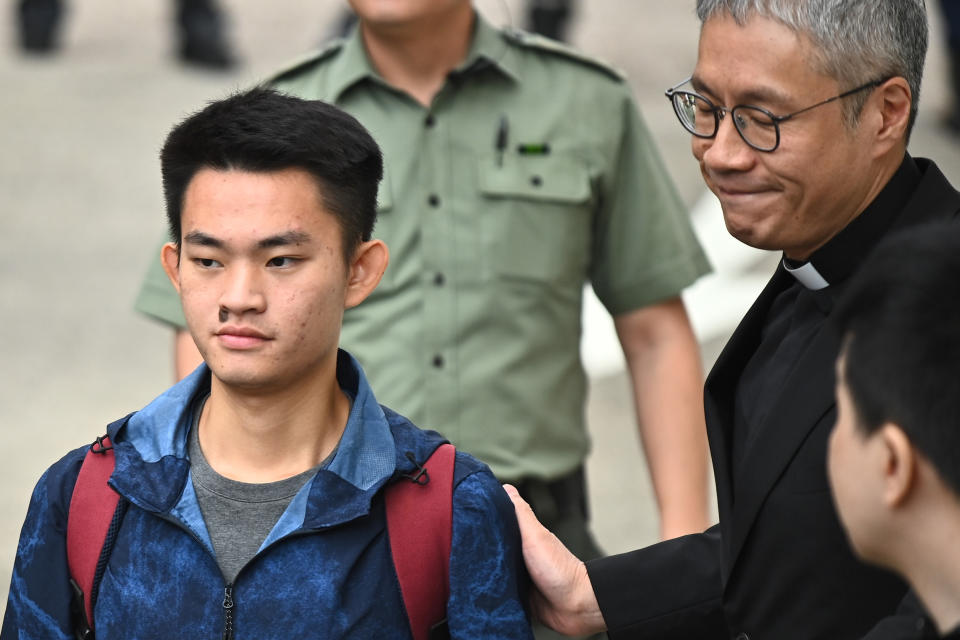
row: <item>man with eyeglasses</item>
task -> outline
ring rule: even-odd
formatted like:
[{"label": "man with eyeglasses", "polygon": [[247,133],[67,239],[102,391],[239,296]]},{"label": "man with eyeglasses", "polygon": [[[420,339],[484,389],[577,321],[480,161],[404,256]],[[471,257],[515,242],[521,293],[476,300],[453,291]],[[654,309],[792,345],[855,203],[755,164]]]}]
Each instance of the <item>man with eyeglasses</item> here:
[{"label": "man with eyeglasses", "polygon": [[697,11],[702,23],[697,63],[691,78],[666,92],[681,123],[692,135],[692,149],[706,183],[719,198],[728,232],[750,246],[783,251],[783,261],[716,361],[705,387],[706,421],[716,479],[720,524],[704,532],[613,557],[578,563],[541,527],[514,491],[527,563],[538,589],[533,598],[535,613],[550,625],[567,633],[608,628],[610,638],[837,639],[868,637],[872,640],[935,637],[933,627],[914,603],[904,599],[907,587],[892,575],[859,563],[846,542],[830,497],[825,461],[828,436],[835,420],[833,365],[840,341],[826,321],[850,278],[872,249],[887,233],[930,220],[954,219],[960,210],[960,196],[932,162],[905,153],[917,101],[927,43],[927,21],[923,0],[697,0]]}]

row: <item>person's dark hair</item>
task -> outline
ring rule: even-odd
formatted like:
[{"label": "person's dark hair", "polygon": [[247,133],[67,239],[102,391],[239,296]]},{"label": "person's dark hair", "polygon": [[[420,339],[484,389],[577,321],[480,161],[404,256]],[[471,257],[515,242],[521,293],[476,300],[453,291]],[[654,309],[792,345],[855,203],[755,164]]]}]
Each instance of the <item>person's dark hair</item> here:
[{"label": "person's dark hair", "polygon": [[264,88],[254,88],[211,103],[172,128],[160,153],[166,210],[171,237],[178,246],[181,239],[181,216],[185,193],[192,178],[201,169],[273,172],[293,168],[305,170],[315,179],[325,208],[337,218],[342,229],[345,258],[349,259],[358,244],[370,239],[376,217],[377,189],[383,174],[382,156],[379,147],[363,126],[353,117],[326,103],[301,99]]},{"label": "person's dark hair", "polygon": [[855,409],[858,426],[868,436],[888,421],[900,425],[916,448],[932,462],[945,483],[960,495],[960,225],[933,224],[893,236],[875,249],[833,314],[833,321],[843,337],[844,375]]}]

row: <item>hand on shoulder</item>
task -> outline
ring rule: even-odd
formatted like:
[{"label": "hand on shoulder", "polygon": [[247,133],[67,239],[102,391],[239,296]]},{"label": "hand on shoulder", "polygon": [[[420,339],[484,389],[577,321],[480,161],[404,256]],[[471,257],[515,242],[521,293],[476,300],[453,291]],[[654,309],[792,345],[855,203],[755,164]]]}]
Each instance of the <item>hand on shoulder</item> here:
[{"label": "hand on shoulder", "polygon": [[566,635],[583,635],[605,631],[606,627],[584,563],[574,556],[556,537],[539,522],[531,507],[520,496],[514,486],[503,485],[514,506],[522,539],[522,554],[533,584],[530,599],[534,615],[547,626]]}]

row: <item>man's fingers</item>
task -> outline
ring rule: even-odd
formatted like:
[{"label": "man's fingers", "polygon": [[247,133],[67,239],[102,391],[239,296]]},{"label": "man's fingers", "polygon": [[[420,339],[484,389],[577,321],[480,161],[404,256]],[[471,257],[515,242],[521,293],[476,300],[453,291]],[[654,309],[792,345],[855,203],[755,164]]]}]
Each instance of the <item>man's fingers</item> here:
[{"label": "man's fingers", "polygon": [[552,629],[568,635],[580,635],[603,631],[605,627],[585,566],[564,546],[560,540],[540,523],[529,504],[520,496],[516,488],[510,485],[503,486],[514,505],[522,540],[522,551],[527,568],[535,588],[531,594],[531,604],[536,617]]},{"label": "man's fingers", "polygon": [[[517,489],[512,485],[504,483],[503,487],[513,503],[518,519],[528,520],[528,517],[539,523],[531,507],[520,495]],[[521,521],[521,529],[523,529],[523,525]]]},{"label": "man's fingers", "polygon": [[514,505],[522,540],[525,557],[528,548],[537,544],[544,544],[542,541],[545,536],[553,538],[553,534],[542,525],[536,516],[531,507],[520,495],[517,489],[509,484],[503,484],[504,489]]},{"label": "man's fingers", "polygon": [[511,499],[514,504],[515,508],[519,505],[523,505],[527,508],[530,508],[528,503],[526,503],[520,495],[517,489],[513,485],[509,484],[503,484],[504,489]]}]

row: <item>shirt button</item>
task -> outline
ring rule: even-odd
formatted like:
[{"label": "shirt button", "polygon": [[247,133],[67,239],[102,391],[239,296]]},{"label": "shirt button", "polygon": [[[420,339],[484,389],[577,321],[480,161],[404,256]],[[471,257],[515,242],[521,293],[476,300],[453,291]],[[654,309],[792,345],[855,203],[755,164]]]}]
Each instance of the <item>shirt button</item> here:
[{"label": "shirt button", "polygon": [[428,204],[433,207],[438,207],[440,204],[440,197],[435,194],[430,194],[428,198]]},{"label": "shirt button", "polygon": [[424,120],[424,124],[427,128],[431,128],[436,124],[436,120],[433,114],[428,114]]},{"label": "shirt button", "polygon": [[535,175],[531,177],[530,181],[533,186],[537,187],[541,186],[543,182],[542,177],[538,175]]},{"label": "shirt button", "polygon": [[437,271],[434,278],[434,284],[439,287],[445,285],[445,277],[443,273]]},{"label": "shirt button", "polygon": [[435,368],[442,368],[444,365],[444,358],[440,355],[435,355],[433,358],[432,363]]}]

